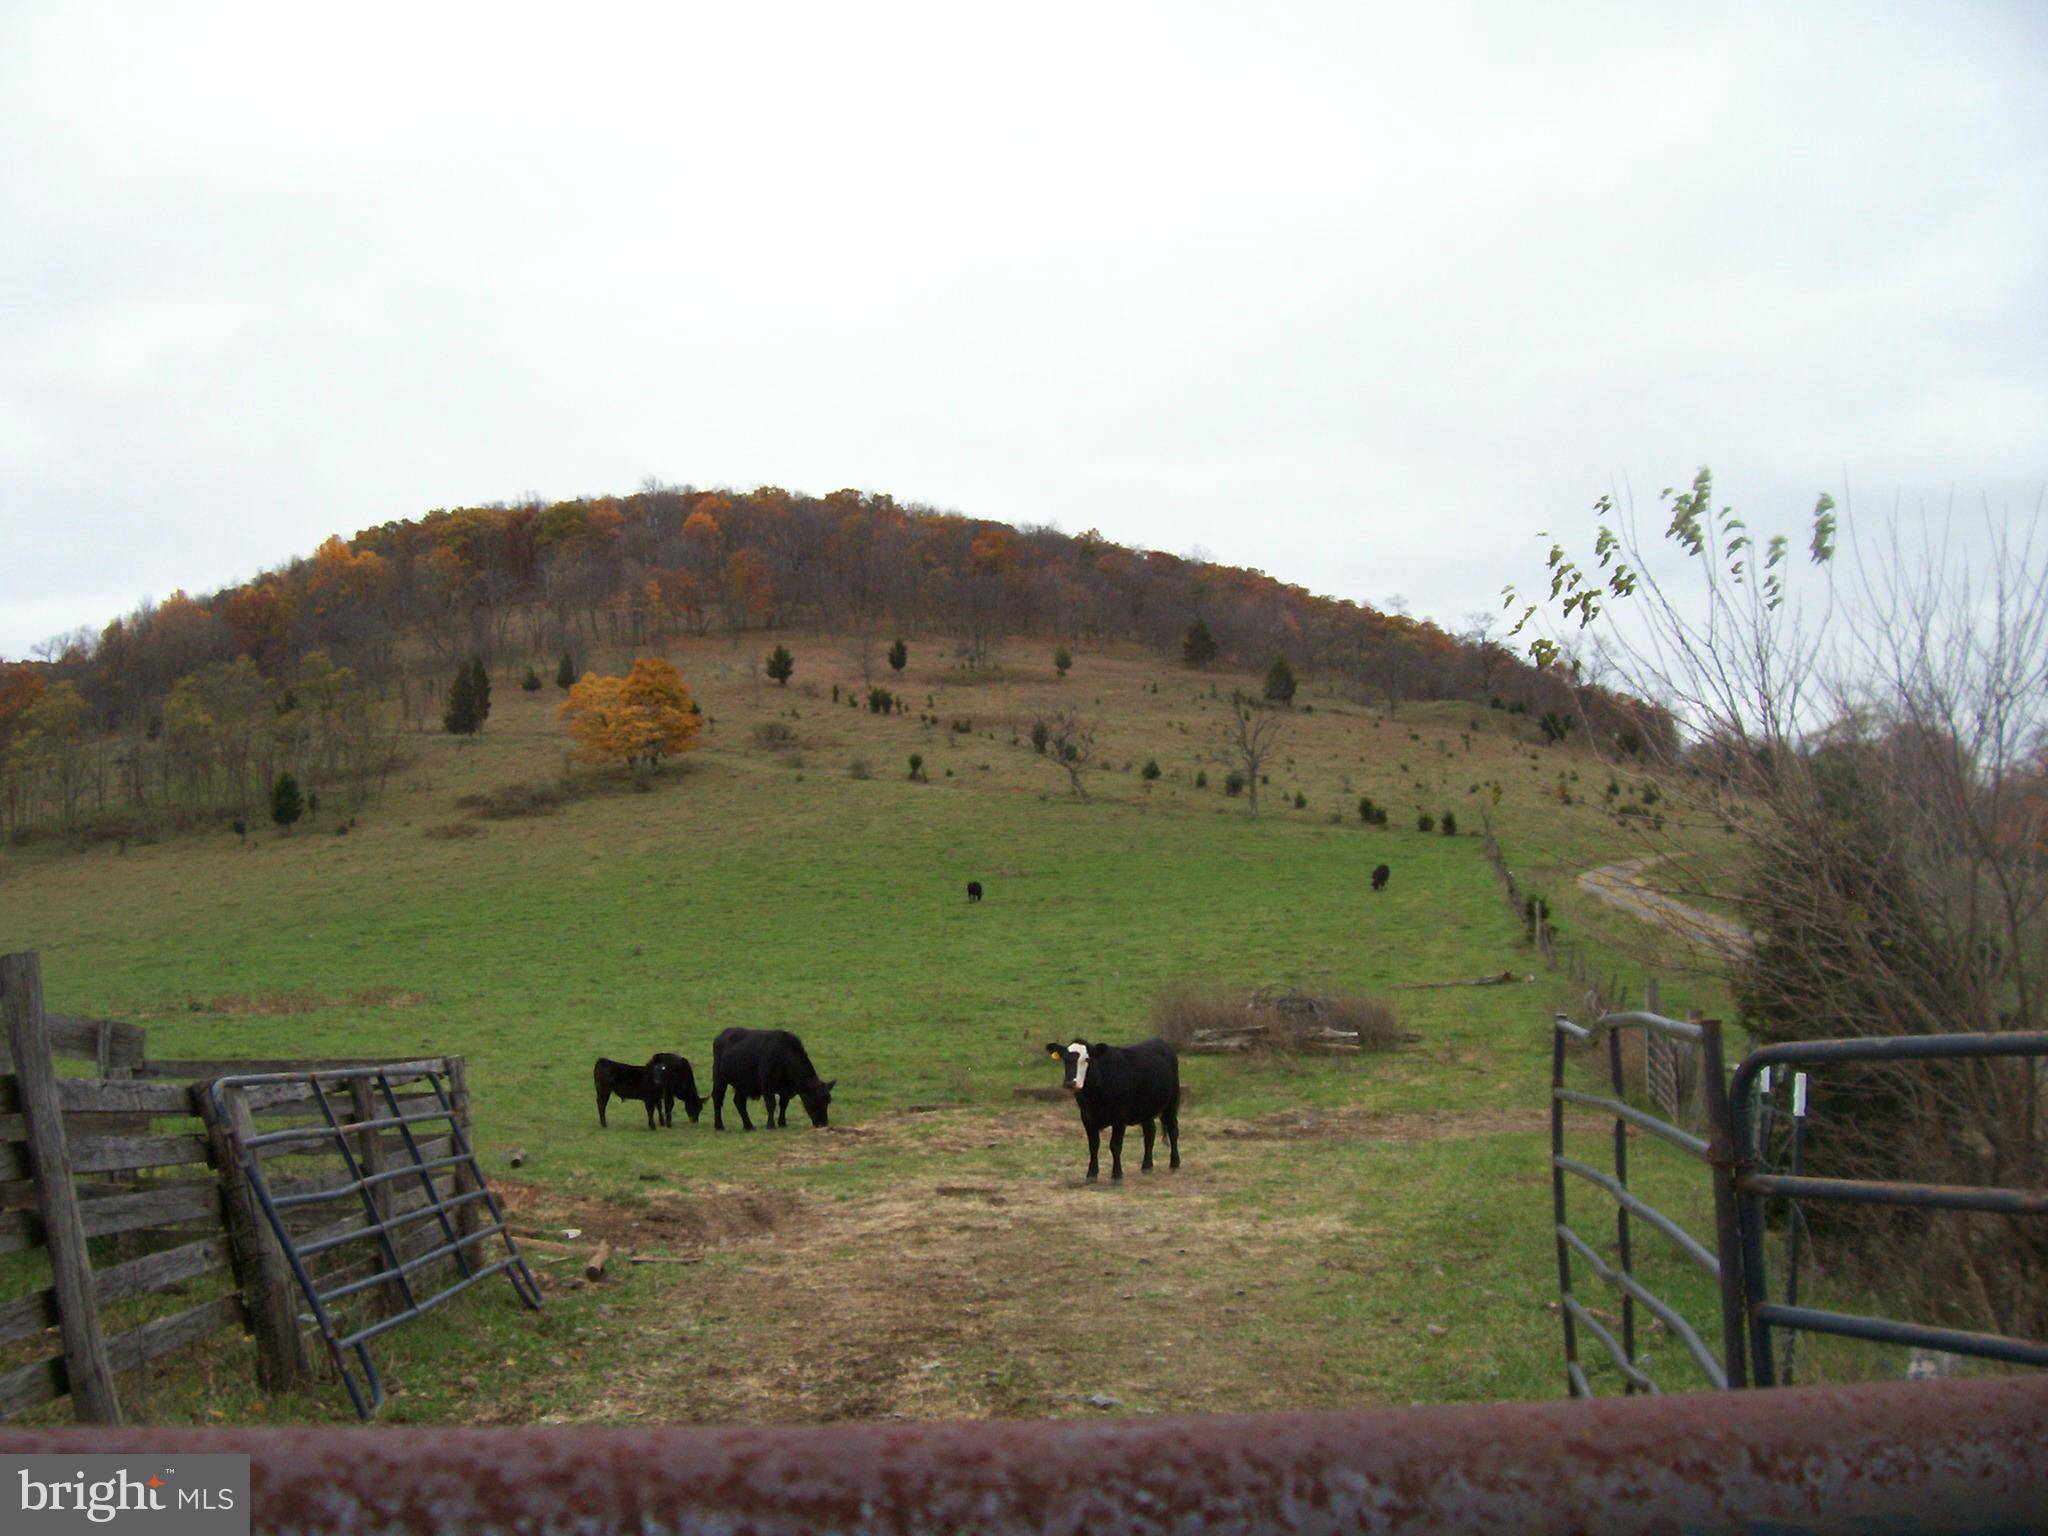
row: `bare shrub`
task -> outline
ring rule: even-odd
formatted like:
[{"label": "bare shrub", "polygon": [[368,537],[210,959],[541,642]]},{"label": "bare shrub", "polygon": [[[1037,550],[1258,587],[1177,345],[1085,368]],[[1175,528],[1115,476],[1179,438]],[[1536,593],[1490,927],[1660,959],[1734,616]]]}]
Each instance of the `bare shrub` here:
[{"label": "bare shrub", "polygon": [[787,722],[779,720],[769,720],[758,723],[753,729],[752,738],[757,746],[773,749],[794,744],[797,734]]},{"label": "bare shrub", "polygon": [[474,838],[483,834],[483,828],[473,821],[461,821],[436,824],[425,829],[425,836],[438,840],[461,840]]},{"label": "bare shrub", "polygon": [[504,820],[557,813],[566,797],[558,784],[533,782],[504,785],[490,791],[465,794],[455,801],[456,808],[468,810],[480,820]]},{"label": "bare shrub", "polygon": [[865,757],[855,757],[847,766],[848,776],[856,780],[870,780],[873,776],[873,763]]},{"label": "bare shrub", "polygon": [[[1637,697],[1669,703],[1678,769],[1666,782],[1675,827],[1720,825],[1739,836],[1739,868],[1726,878],[1673,861],[1668,889],[1691,899],[1731,896],[1749,938],[1699,943],[1705,960],[1725,974],[1758,1043],[1852,1036],[1985,1035],[2040,1029],[2048,972],[2048,575],[2039,516],[1986,515],[1981,533],[1941,516],[1844,539],[1847,570],[1837,570],[1834,502],[1820,498],[1807,537],[1756,535],[1712,499],[1712,477],[1702,469],[1687,493],[1666,492],[1670,520],[1660,552],[1628,508],[1603,497],[1598,541],[1584,565],[1552,543],[1550,616],[1605,674]],[[1810,1174],[2029,1189],[2048,1186],[2048,1134],[2038,1062],[1988,1060],[1884,1066],[1836,1063],[1815,1072],[1803,1163]],[[2022,1337],[2048,1333],[2048,1233],[2037,1220],[1810,1203],[1804,1213],[1827,1258],[1884,1276],[1923,1316]],[[1557,641],[1536,641],[1538,660],[1570,660]],[[1579,635],[1612,605],[1628,620]]]},{"label": "bare shrub", "polygon": [[1153,1004],[1151,1020],[1155,1034],[1181,1050],[1196,1054],[1275,1052],[1345,1055],[1393,1048],[1405,1038],[1392,1007],[1385,999],[1363,994],[1311,992],[1290,987],[1235,988],[1183,983],[1164,988]]}]

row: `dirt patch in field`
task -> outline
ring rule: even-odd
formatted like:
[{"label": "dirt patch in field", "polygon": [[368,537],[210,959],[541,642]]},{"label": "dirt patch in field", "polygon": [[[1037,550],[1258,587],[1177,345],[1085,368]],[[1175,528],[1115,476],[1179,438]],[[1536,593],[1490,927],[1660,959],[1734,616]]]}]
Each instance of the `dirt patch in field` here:
[{"label": "dirt patch in field", "polygon": [[[851,1419],[1016,1417],[1086,1413],[1096,1392],[1138,1409],[1192,1409],[1219,1388],[1217,1358],[1200,1346],[1218,1324],[1249,1313],[1248,1293],[1265,1283],[1219,1257],[1255,1251],[1238,1218],[1216,1209],[1213,1173],[1130,1175],[1122,1188],[1071,1179],[917,1183],[894,1193],[813,1208],[770,1243],[736,1249],[723,1263],[690,1269],[673,1324],[696,1331],[738,1335],[748,1347],[692,1351],[685,1361],[664,1357],[630,1366],[591,1415],[599,1419],[729,1422],[820,1422]],[[1232,1402],[1276,1390],[1248,1354],[1225,1393]],[[1086,1319],[1072,1317],[1068,1301],[1086,1296]]]},{"label": "dirt patch in field", "polygon": [[[499,1179],[492,1186],[516,1235],[537,1233],[543,1240],[572,1242],[591,1247],[606,1241],[621,1253],[687,1253],[769,1235],[784,1225],[796,1208],[795,1198],[776,1191],[736,1186],[690,1197],[655,1192],[644,1202],[577,1199],[536,1185]],[[575,1240],[560,1236],[568,1230],[578,1231]]]}]

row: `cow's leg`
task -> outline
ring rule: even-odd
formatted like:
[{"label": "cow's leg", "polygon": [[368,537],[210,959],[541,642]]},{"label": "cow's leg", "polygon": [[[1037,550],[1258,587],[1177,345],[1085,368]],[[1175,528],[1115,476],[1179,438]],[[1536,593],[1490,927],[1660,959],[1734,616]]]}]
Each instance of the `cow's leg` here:
[{"label": "cow's leg", "polygon": [[785,1093],[780,1096],[778,1122],[778,1126],[786,1128],[788,1111],[793,1095]]},{"label": "cow's leg", "polygon": [[1121,1152],[1126,1130],[1126,1123],[1120,1120],[1112,1123],[1110,1135],[1110,1146],[1112,1157],[1112,1181],[1120,1181],[1124,1175],[1121,1165]]},{"label": "cow's leg", "polygon": [[600,1088],[597,1092],[597,1105],[601,1128],[606,1127],[607,1123],[606,1109],[609,1096],[608,1091]]},{"label": "cow's leg", "polygon": [[672,1091],[664,1089],[662,1100],[661,1124],[665,1127],[672,1127],[675,1097]]},{"label": "cow's leg", "polygon": [[1161,1117],[1161,1123],[1169,1142],[1170,1150],[1170,1168],[1177,1170],[1181,1162],[1178,1149],[1177,1103],[1164,1112]]},{"label": "cow's leg", "polygon": [[728,1085],[722,1074],[714,1070],[712,1094],[712,1103],[714,1110],[714,1128],[719,1131],[724,1130],[723,1111]]},{"label": "cow's leg", "polygon": [[1090,1181],[1098,1180],[1099,1173],[1099,1160],[1100,1126],[1094,1123],[1084,1122],[1084,1128],[1088,1137],[1090,1156],[1085,1178]]},{"label": "cow's leg", "polygon": [[744,1089],[735,1084],[734,1091],[734,1104],[739,1116],[744,1131],[752,1131],[753,1125],[747,1111],[747,1095]]},{"label": "cow's leg", "polygon": [[1155,1136],[1155,1124],[1154,1119],[1148,1118],[1140,1122],[1143,1139],[1143,1157],[1140,1171],[1151,1171],[1153,1166],[1153,1152]]},{"label": "cow's leg", "polygon": [[660,1109],[659,1095],[649,1097],[644,1102],[647,1113],[648,1127],[651,1132],[657,1129]]}]

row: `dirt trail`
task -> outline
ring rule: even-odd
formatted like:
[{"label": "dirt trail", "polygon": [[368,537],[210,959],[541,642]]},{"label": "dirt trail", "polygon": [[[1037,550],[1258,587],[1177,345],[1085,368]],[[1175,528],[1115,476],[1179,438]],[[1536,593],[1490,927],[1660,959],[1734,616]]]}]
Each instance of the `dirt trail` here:
[{"label": "dirt trail", "polygon": [[1642,872],[1666,856],[1659,855],[1630,860],[1587,871],[1578,877],[1578,887],[1594,898],[1710,950],[1723,955],[1735,955],[1745,950],[1750,942],[1748,932],[1738,923],[1689,906],[1642,883]]}]

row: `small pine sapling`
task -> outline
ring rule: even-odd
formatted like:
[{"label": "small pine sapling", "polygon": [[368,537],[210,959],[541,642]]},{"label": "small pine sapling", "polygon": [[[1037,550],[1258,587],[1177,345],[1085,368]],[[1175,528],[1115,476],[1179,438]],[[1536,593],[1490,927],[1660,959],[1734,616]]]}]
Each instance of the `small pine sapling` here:
[{"label": "small pine sapling", "polygon": [[273,787],[271,806],[272,819],[286,835],[303,814],[304,806],[297,782],[288,771],[280,774]]}]

